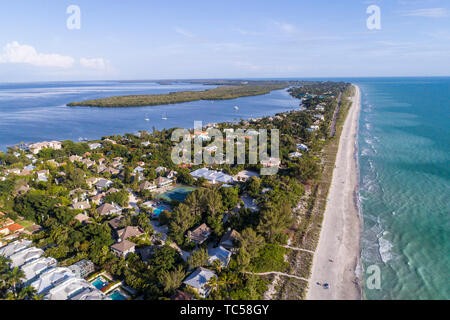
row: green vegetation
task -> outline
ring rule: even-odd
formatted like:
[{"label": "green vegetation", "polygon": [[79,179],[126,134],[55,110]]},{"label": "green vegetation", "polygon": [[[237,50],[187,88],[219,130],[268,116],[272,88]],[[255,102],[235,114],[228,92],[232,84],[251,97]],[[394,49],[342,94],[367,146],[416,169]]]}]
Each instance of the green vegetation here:
[{"label": "green vegetation", "polygon": [[167,94],[145,95],[114,96],[106,98],[69,103],[68,106],[110,107],[126,107],[149,106],[187,102],[201,100],[228,100],[243,97],[267,94],[274,90],[284,89],[289,85],[286,83],[266,85],[223,86],[212,89],[201,91],[192,91],[172,92]]},{"label": "green vegetation", "polygon": [[[133,289],[145,299],[168,299],[177,289],[192,293],[192,289],[184,287],[182,281],[196,267],[205,267],[215,272],[216,276],[210,281],[211,293],[208,299],[261,299],[270,281],[270,272],[277,271],[308,278],[312,261],[311,253],[284,248],[287,243],[294,247],[314,250],[317,242],[342,124],[349,106],[348,98],[352,93],[349,85],[344,83],[304,82],[302,86],[289,89],[293,96],[301,96],[304,108],[254,120],[218,124],[216,129],[280,129],[280,168],[277,175],[252,177],[246,181],[240,181],[231,187],[210,184],[204,179],[194,179],[189,173],[201,167],[194,165],[175,166],[170,157],[174,143],[170,139],[174,129],[155,130],[151,133],[145,132],[105,137],[98,141],[103,145],[95,150],[90,150],[87,144],[64,141],[60,150],[43,149],[36,155],[33,164],[28,151],[13,148],[1,154],[0,209],[8,218],[26,221],[26,226],[36,223],[43,227],[40,232],[27,236],[49,256],[56,258],[61,266],[68,266],[84,258],[91,260],[98,270],[104,270]],[[153,184],[158,176],[165,176],[172,170],[177,172],[173,180],[175,186],[180,183],[197,187],[182,201],[165,201],[171,207],[160,214],[159,221],[163,228],[153,228],[151,218],[152,208],[142,206],[148,200],[158,202],[160,197],[152,190],[139,190],[144,180]],[[98,215],[97,208],[101,205],[93,197],[102,197],[103,203],[114,203],[122,207],[119,229],[129,226],[139,227],[144,234],[127,238],[136,245],[136,251],[124,257],[115,255],[110,247],[118,240],[111,222],[117,215]],[[234,249],[228,264],[210,263],[207,248],[216,247],[223,236],[228,231],[235,233]],[[301,298],[306,290],[306,281],[280,276],[278,296],[287,299]],[[238,165],[216,164],[208,167],[234,176],[243,170],[258,171],[262,165],[242,164]],[[256,87],[260,90],[287,85],[283,82],[242,84],[231,80],[220,84],[237,86],[234,92],[251,92],[250,88]],[[212,232],[202,244],[194,243],[189,233],[204,223]],[[330,124],[341,92],[342,101],[337,120],[335,137],[329,135]],[[112,183],[107,189],[97,190],[92,179],[109,179]],[[89,202],[91,209],[71,209],[77,201]],[[48,180],[38,181],[36,171],[48,170]],[[31,163],[36,167],[30,174],[17,174]],[[230,86],[214,89],[224,99]],[[256,205],[257,209],[246,208],[244,201],[247,197]],[[90,220],[83,224],[74,217],[81,213]],[[289,157],[294,151],[301,151],[302,157]],[[296,149],[299,143],[307,145],[307,150]],[[140,175],[134,171],[137,165],[144,169]],[[168,228],[163,237],[157,230]],[[11,293],[0,290],[1,298]],[[319,130],[311,130],[311,125],[319,125]],[[132,196],[136,197],[136,204],[129,203]],[[5,287],[6,280],[0,280],[1,289]],[[269,276],[250,274],[269,272]],[[318,120],[317,114],[324,115],[324,120]],[[100,166],[115,170],[101,171]],[[18,285],[14,296],[20,297]]]}]

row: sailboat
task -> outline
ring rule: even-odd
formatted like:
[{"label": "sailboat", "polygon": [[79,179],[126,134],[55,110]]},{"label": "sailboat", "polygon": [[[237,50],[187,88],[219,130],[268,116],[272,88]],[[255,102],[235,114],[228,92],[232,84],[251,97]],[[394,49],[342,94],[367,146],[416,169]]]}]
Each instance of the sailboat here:
[{"label": "sailboat", "polygon": [[162,120],[167,120],[168,118],[167,119],[167,114],[166,113],[162,116]]},{"label": "sailboat", "polygon": [[236,110],[239,110],[239,107],[238,106],[234,106],[235,111]]},{"label": "sailboat", "polygon": [[145,120],[146,121],[150,121],[150,117],[149,119],[148,115],[146,115]]}]

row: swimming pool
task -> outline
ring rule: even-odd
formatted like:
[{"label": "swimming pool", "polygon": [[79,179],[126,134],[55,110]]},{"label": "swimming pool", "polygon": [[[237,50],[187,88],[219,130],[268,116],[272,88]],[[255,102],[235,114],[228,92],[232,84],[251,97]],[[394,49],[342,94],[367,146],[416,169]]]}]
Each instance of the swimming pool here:
[{"label": "swimming pool", "polygon": [[108,285],[108,282],[106,280],[101,277],[97,277],[92,283],[92,285],[93,285],[99,290],[100,290],[104,287]]},{"label": "swimming pool", "polygon": [[180,202],[184,201],[188,194],[195,190],[197,188],[185,186],[179,186],[166,192],[158,196],[157,198],[163,199],[168,201],[175,200],[179,201]]},{"label": "swimming pool", "polygon": [[108,296],[113,300],[125,300],[128,298],[122,294],[119,290],[116,290],[111,294]]},{"label": "swimming pool", "polygon": [[153,216],[155,217],[159,217],[159,215],[160,215],[162,211],[167,210],[165,211],[170,211],[170,207],[163,205],[159,205],[158,207],[153,209]]}]

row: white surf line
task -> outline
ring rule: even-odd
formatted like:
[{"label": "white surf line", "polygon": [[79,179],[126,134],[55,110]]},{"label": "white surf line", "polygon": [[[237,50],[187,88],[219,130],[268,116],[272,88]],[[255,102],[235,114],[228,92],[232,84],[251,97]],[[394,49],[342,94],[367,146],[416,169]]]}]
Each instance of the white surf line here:
[{"label": "white surf line", "polygon": [[244,272],[242,273],[257,275],[267,275],[274,274],[276,275],[289,277],[294,278],[308,282],[309,282],[309,280],[305,278],[294,275],[289,274],[275,271],[270,271],[272,272],[255,273],[251,272]]}]

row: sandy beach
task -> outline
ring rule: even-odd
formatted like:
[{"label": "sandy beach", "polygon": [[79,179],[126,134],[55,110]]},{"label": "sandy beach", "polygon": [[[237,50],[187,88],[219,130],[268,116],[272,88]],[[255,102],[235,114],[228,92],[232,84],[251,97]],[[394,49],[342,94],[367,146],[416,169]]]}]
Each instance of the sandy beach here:
[{"label": "sandy beach", "polygon": [[[359,268],[361,222],[358,207],[358,167],[356,154],[357,150],[357,136],[360,107],[360,90],[356,85],[356,90],[352,105],[346,118],[340,140],[332,181],[330,188],[318,245],[313,260],[312,272],[306,299],[313,300],[361,299],[361,289],[354,269]],[[329,283],[329,289],[325,289],[316,283]]]}]

